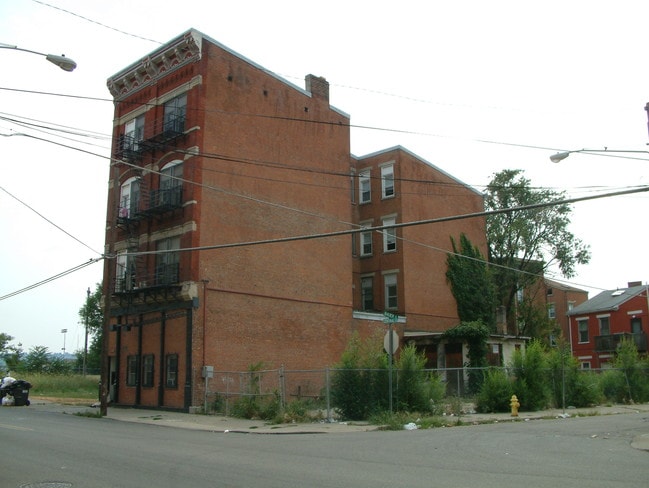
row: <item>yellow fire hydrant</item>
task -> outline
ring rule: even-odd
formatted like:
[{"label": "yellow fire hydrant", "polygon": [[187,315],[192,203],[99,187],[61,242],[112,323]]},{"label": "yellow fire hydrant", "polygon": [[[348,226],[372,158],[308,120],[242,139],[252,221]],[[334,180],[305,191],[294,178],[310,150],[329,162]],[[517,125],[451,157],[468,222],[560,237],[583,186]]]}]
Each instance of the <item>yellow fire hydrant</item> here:
[{"label": "yellow fire hydrant", "polygon": [[514,417],[518,417],[518,410],[520,406],[520,404],[518,400],[516,395],[512,395],[510,403],[511,409],[511,416]]}]

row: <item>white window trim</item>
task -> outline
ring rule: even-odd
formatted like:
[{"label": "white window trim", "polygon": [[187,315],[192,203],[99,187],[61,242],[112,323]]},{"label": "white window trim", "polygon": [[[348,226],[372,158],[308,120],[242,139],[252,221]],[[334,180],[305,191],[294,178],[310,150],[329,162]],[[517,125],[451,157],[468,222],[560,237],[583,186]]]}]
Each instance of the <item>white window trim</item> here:
[{"label": "white window trim", "polygon": [[[395,174],[394,161],[389,161],[391,162],[384,163],[380,165],[381,177],[381,199],[387,199],[394,198],[396,193],[395,186]],[[387,196],[386,192],[386,178],[385,176],[388,170],[390,170],[392,182],[392,194]]]},{"label": "white window trim", "polygon": [[[359,180],[358,181],[358,187],[359,193],[358,198],[359,204],[366,204],[371,202],[371,171],[368,169],[359,172],[358,175]],[[363,199],[363,182],[367,182],[369,189],[369,196],[367,200]]]},{"label": "white window trim", "polygon": [[[383,253],[392,253],[397,251],[397,243],[396,228],[392,227],[391,229],[384,229],[381,231],[383,239]],[[382,226],[390,226],[396,224],[396,216],[387,216],[382,218]],[[394,242],[394,249],[388,249],[390,238],[393,238]]]},{"label": "white window trim", "polygon": [[[586,344],[590,343],[590,338],[589,321],[587,317],[582,317],[584,318],[578,318],[576,319],[577,327],[577,334],[578,344]],[[579,328],[580,322],[585,322],[586,324],[587,331],[588,335],[588,341],[581,341],[581,334]]]},{"label": "white window trim", "polygon": [[[359,255],[362,257],[372,256],[374,251],[373,240],[373,231],[369,230],[364,230],[371,227],[373,222],[369,221],[367,222],[363,222],[360,224],[362,231],[358,234],[360,235],[359,242],[360,247],[359,251]],[[369,237],[370,251],[369,253],[365,253],[364,249],[364,245],[367,237]]]}]

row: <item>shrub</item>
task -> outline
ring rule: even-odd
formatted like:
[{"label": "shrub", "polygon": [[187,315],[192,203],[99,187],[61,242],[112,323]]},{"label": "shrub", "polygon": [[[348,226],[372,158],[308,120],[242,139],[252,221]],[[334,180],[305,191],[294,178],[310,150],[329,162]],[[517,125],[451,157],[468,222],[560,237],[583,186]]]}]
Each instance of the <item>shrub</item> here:
[{"label": "shrub", "polygon": [[537,340],[533,340],[528,345],[524,354],[520,351],[516,351],[513,357],[512,364],[515,379],[513,389],[519,400],[522,410],[539,410],[546,407],[549,399],[550,391],[547,375],[547,358],[542,343]]},{"label": "shrub", "polygon": [[409,411],[419,411],[421,412],[430,410],[430,402],[428,384],[424,368],[426,360],[424,354],[418,354],[414,345],[409,345],[402,349],[399,359],[396,365],[398,372],[398,402],[397,409]]},{"label": "shrub", "polygon": [[499,412],[506,412],[510,410],[510,402],[513,391],[512,381],[504,369],[489,369],[486,374],[476,399],[476,406],[477,410],[484,413]]}]

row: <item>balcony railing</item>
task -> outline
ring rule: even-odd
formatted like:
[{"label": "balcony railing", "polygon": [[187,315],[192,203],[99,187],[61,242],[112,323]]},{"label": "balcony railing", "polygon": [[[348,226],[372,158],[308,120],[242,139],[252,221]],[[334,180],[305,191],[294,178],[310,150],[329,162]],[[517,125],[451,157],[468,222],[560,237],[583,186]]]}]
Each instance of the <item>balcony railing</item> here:
[{"label": "balcony railing", "polygon": [[180,282],[180,268],[178,263],[172,263],[170,264],[158,264],[154,273],[140,273],[136,272],[118,277],[115,280],[114,292],[118,294],[129,294],[144,290],[156,288],[161,288],[178,285]]},{"label": "balcony railing", "polygon": [[599,352],[612,352],[616,351],[619,345],[622,340],[632,340],[635,344],[639,352],[647,352],[647,335],[643,332],[638,333],[620,333],[607,335],[595,336],[595,350]]}]

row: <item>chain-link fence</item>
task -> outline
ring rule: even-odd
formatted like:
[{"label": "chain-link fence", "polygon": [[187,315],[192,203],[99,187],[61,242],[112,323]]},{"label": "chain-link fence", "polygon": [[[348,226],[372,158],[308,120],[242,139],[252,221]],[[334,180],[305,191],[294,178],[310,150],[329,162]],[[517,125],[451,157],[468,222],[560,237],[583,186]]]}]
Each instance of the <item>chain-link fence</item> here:
[{"label": "chain-link fence", "polygon": [[[202,398],[194,398],[194,405],[202,405],[204,413],[243,416],[255,416],[254,408],[282,410],[296,400],[308,404],[311,408],[320,410],[326,419],[332,419],[335,407],[332,403],[332,385],[338,373],[344,370],[330,368],[319,370],[289,370],[281,369],[236,372],[232,371],[214,371],[211,377],[205,379],[200,371],[194,375],[197,395],[202,394]],[[549,402],[557,408],[580,403],[592,403],[597,399],[618,402],[649,400],[649,369],[640,367],[630,370],[610,368],[598,369],[547,368],[537,371],[535,379],[526,378],[527,389],[531,387],[531,382],[536,382],[544,388]],[[418,372],[423,380],[435,376],[444,386],[446,399],[459,397],[472,400],[488,374],[499,372],[513,385],[526,372],[512,367],[467,368],[469,367],[425,370]],[[398,399],[405,386],[401,379],[404,372],[393,369],[392,397]],[[390,392],[386,382],[385,399],[389,398]],[[371,370],[354,370],[367,372]]]}]

